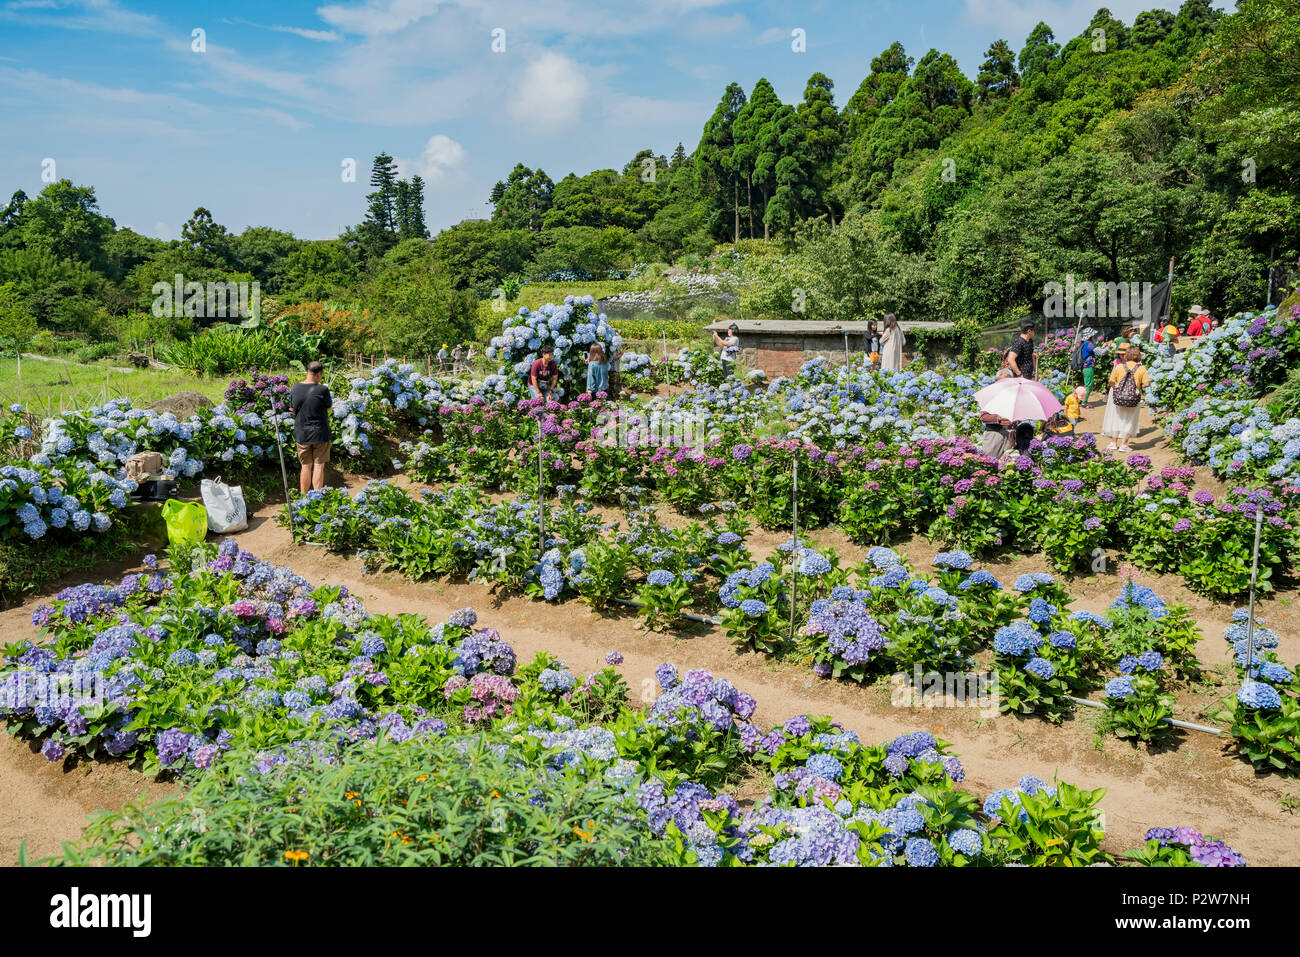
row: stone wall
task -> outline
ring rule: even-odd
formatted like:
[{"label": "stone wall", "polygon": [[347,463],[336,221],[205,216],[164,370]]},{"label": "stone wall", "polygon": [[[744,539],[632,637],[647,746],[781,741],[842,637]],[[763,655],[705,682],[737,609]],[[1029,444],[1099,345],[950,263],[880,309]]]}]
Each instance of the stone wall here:
[{"label": "stone wall", "polygon": [[[741,333],[740,361],[747,369],[762,369],[770,378],[795,375],[805,362],[820,357],[833,364],[845,363],[844,337],[840,335],[808,336],[759,335]],[[944,340],[931,340],[928,350],[930,363],[955,360],[956,353],[951,344]],[[850,335],[848,340],[849,357],[855,361],[864,354],[862,336]],[[905,349],[904,358],[905,363],[914,357],[910,349]]]}]

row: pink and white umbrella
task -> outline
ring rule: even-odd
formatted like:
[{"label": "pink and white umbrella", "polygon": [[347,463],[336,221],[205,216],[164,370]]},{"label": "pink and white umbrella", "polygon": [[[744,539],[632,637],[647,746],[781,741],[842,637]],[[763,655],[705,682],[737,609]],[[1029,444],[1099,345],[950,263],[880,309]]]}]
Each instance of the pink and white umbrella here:
[{"label": "pink and white umbrella", "polygon": [[1047,420],[1063,408],[1062,404],[1048,388],[1035,381],[1022,378],[1006,378],[973,393],[981,411],[989,413],[1011,421]]}]

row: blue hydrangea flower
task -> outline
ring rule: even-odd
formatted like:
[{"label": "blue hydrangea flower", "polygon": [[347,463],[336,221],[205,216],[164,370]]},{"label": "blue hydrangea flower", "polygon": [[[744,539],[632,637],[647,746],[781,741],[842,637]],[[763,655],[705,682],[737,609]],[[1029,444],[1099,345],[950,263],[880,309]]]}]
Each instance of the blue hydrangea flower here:
[{"label": "blue hydrangea flower", "polygon": [[1053,663],[1040,657],[1035,657],[1025,664],[1024,670],[1029,673],[1044,680],[1049,680],[1054,677],[1056,669]]},{"label": "blue hydrangea flower", "polygon": [[807,760],[805,766],[810,774],[832,781],[838,780],[843,772],[843,767],[839,761],[829,754],[819,753],[810,756]]},{"label": "blue hydrangea flower", "polygon": [[1125,701],[1134,696],[1135,691],[1128,677],[1118,677],[1108,681],[1105,687],[1105,697],[1121,701]]},{"label": "blue hydrangea flower", "polygon": [[954,830],[948,833],[946,839],[950,847],[956,852],[968,857],[978,856],[982,851],[982,841],[979,833],[972,829],[964,828]]},{"label": "blue hydrangea flower", "polygon": [[906,844],[904,854],[909,866],[918,867],[931,867],[939,865],[940,857],[930,840],[918,837],[909,839]]},{"label": "blue hydrangea flower", "polygon": [[1259,681],[1246,681],[1237,693],[1237,699],[1244,707],[1263,710],[1273,709],[1281,707],[1281,697],[1278,691],[1270,685]]}]

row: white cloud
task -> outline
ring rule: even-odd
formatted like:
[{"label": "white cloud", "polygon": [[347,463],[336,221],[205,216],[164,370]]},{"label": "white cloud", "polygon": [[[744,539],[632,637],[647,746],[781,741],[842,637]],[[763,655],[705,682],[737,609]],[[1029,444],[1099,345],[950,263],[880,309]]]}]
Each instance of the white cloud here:
[{"label": "white cloud", "polygon": [[320,92],[318,84],[309,73],[298,73],[274,69],[243,57],[234,49],[208,42],[204,53],[193,53],[188,39],[164,41],[165,45],[198,71],[199,81],[222,93],[241,95],[260,89],[301,102],[309,103],[319,99]]},{"label": "white cloud", "polygon": [[41,25],[69,29],[143,36],[159,33],[161,23],[152,15],[134,13],[121,7],[113,0],[15,0],[0,8],[0,18]]},{"label": "white cloud", "polygon": [[401,158],[396,159],[400,176],[405,179],[418,173],[429,185],[439,182],[449,175],[460,171],[464,165],[467,155],[461,144],[444,134],[434,134],[426,143],[419,157],[413,161]]},{"label": "white cloud", "polygon": [[[359,3],[335,2],[317,8],[316,12],[327,24],[344,32],[372,38],[404,31],[424,20],[452,10],[471,15],[486,37],[491,28],[501,26],[511,35],[521,36],[554,31],[558,27],[569,26],[588,37],[629,36],[672,30],[690,29],[690,17],[733,4],[736,0],[604,0],[599,4],[583,0],[389,0],[365,0]],[[736,28],[734,18],[712,17],[715,27]]]},{"label": "white cloud", "polygon": [[685,31],[687,35],[695,37],[719,36],[738,32],[749,26],[749,21],[743,14],[738,13],[730,15],[704,16],[688,21],[685,25]]},{"label": "white cloud", "polygon": [[267,25],[240,18],[222,18],[220,22],[228,24],[246,26],[254,28],[289,34],[313,41],[330,43],[339,42],[343,39],[341,34],[332,30],[321,30],[285,25]]},{"label": "white cloud", "polygon": [[285,126],[293,132],[298,132],[309,127],[310,124],[297,118],[285,111],[268,107],[263,108],[248,108],[242,111],[249,115],[265,119],[277,125]]},{"label": "white cloud", "polygon": [[83,106],[85,100],[90,98],[124,106],[163,110],[175,117],[194,118],[212,113],[209,107],[173,94],[146,92],[127,87],[109,87],[51,75],[31,70],[0,67],[0,80],[6,89],[21,89],[29,92],[34,100],[58,98],[66,102],[80,102]]},{"label": "white cloud", "polygon": [[367,0],[361,5],[332,4],[320,7],[315,11],[326,22],[349,33],[372,36],[399,31],[432,14],[442,5],[441,0]]},{"label": "white cloud", "polygon": [[634,95],[619,95],[613,97],[606,108],[603,125],[638,128],[658,126],[668,126],[690,128],[702,116],[707,116],[712,107],[711,103],[679,100],[656,99]]},{"label": "white cloud", "polygon": [[291,26],[273,25],[268,28],[273,31],[292,34],[308,40],[320,42],[339,42],[342,38],[340,34],[332,30],[316,30]]},{"label": "white cloud", "polygon": [[590,97],[591,85],[580,64],[563,54],[553,51],[545,51],[529,62],[520,75],[509,102],[508,110],[512,118],[529,127],[540,130],[552,130],[573,126],[580,120],[583,108]]}]

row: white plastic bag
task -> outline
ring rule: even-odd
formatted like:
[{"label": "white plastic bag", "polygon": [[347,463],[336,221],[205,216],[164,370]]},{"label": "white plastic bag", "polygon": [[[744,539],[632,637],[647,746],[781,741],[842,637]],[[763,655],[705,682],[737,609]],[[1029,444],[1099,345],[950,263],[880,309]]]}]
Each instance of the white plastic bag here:
[{"label": "white plastic bag", "polygon": [[201,497],[206,510],[209,531],[219,534],[223,534],[243,530],[248,527],[246,506],[240,486],[228,486],[218,478],[214,480],[204,478],[201,482]]}]

